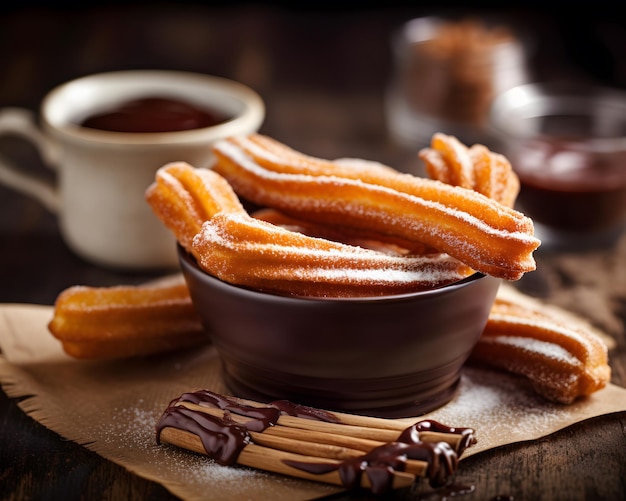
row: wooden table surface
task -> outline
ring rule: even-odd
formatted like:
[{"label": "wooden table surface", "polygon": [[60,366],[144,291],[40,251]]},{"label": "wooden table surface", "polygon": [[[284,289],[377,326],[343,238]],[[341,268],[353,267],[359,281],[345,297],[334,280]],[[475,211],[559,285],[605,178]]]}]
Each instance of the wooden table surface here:
[{"label": "wooden table surface", "polygon": [[[35,110],[46,91],[65,80],[99,71],[142,68],[179,69],[209,73],[237,79],[257,89],[266,102],[268,115],[262,131],[304,152],[323,157],[353,156],[378,160],[408,171],[417,168],[415,153],[397,146],[387,133],[382,99],[391,68],[389,35],[404,20],[437,10],[373,7],[361,10],[322,11],[285,9],[278,4],[237,8],[185,3],[176,5],[161,3],[151,7],[132,3],[125,7],[100,5],[78,9],[33,6],[3,10],[0,20],[0,106],[20,106]],[[535,442],[515,444],[489,451],[463,461],[455,482],[475,486],[468,499],[563,500],[626,500],[626,412],[588,420]],[[65,440],[25,415],[13,400],[0,391],[0,499],[129,499],[174,499],[162,486],[138,477],[74,443]],[[52,304],[60,290],[79,283],[96,286],[137,283],[162,275],[162,270],[133,274],[95,267],[72,254],[61,240],[55,217],[37,203],[0,186],[0,303]],[[577,26],[563,24],[557,15],[540,16],[537,12],[522,9],[506,13],[534,28],[535,45],[543,48],[533,55],[538,74],[550,77],[556,71],[626,87],[626,73],[617,54],[625,41],[624,23],[609,12],[586,20],[585,40],[570,36]],[[626,387],[626,296],[607,298],[603,306],[610,310],[617,347],[611,352],[612,382]],[[524,291],[550,302],[563,288],[554,289],[554,277],[563,274],[558,253],[537,253],[538,270],[516,285]],[[14,138],[1,137],[0,154],[6,155],[51,178],[30,146]],[[416,489],[398,493],[397,499],[436,499]],[[625,261],[624,245],[603,250],[608,259]],[[575,46],[584,42],[597,54],[585,59]],[[356,495],[342,494],[332,499],[358,499]],[[584,265],[585,256],[566,257]],[[568,287],[578,287],[575,272]],[[589,259],[600,263],[596,252]]]}]

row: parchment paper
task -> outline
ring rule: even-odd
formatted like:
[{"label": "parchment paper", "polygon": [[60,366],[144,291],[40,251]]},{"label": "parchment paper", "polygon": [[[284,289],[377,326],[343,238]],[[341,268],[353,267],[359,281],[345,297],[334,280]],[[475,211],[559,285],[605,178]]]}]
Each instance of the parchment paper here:
[{"label": "parchment paper", "polygon": [[[222,467],[207,458],[168,446],[156,446],[154,426],[169,402],[184,392],[203,388],[227,394],[220,376],[220,362],[212,347],[144,359],[110,362],[83,362],[68,358],[46,328],[53,312],[50,306],[12,304],[0,305],[0,384],[9,397],[27,397],[18,404],[30,416],[68,440],[74,441],[139,475],[157,482],[182,499],[189,500],[205,499],[208,488],[214,500],[251,499],[304,500],[340,492],[337,488],[314,482],[303,481],[240,467]],[[626,389],[611,385],[589,398],[569,406],[551,404],[536,396],[523,380],[497,372],[469,367],[465,371],[457,397],[450,403],[427,416],[452,426],[466,426],[476,428],[478,444],[468,449],[463,458],[508,443],[536,439],[588,418],[614,412],[626,410]]]}]

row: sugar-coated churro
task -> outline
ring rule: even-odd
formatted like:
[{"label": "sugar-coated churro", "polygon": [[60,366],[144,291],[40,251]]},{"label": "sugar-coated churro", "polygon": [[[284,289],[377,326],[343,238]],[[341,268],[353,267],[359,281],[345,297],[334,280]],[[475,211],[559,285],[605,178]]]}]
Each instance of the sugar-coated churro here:
[{"label": "sugar-coated churro", "polygon": [[374,233],[379,233],[416,241],[451,255],[476,270],[501,278],[515,280],[536,267],[532,253],[540,243],[533,235],[533,222],[520,213],[475,191],[398,172],[386,166],[365,162],[342,163],[323,160],[301,154],[265,136],[256,134],[246,137],[229,138],[215,144],[214,151],[218,159],[213,169],[225,177],[239,195],[259,205],[271,207],[300,218],[325,223],[362,228]]},{"label": "sugar-coated churro", "polygon": [[480,193],[509,207],[513,207],[520,188],[520,183],[507,158],[502,155],[493,152],[483,145],[475,144],[468,148],[453,136],[437,133],[432,137],[431,148],[423,148],[419,153],[419,157],[424,161],[427,173],[431,179],[438,180],[450,185],[463,187]]},{"label": "sugar-coated churro", "polygon": [[193,250],[200,267],[209,273],[227,282],[269,292],[300,296],[323,297],[352,297],[375,296],[418,291],[442,286],[463,279],[474,271],[448,255],[440,253],[415,256],[397,256],[300,234],[251,217],[245,214],[219,213],[203,224],[202,231],[194,238]]},{"label": "sugar-coated churro", "polygon": [[470,360],[487,364],[526,377],[538,393],[552,401],[569,404],[577,399],[591,394],[605,387],[610,380],[611,369],[608,363],[607,347],[600,337],[581,323],[563,314],[559,314],[557,308],[545,306],[531,298],[503,288],[496,299],[483,333],[472,353]]},{"label": "sugar-coated churro", "polygon": [[309,221],[290,216],[274,209],[266,209],[256,210],[251,214],[254,218],[269,222],[295,232],[304,234],[309,236],[321,238],[391,254],[404,255],[411,254],[415,255],[432,254],[438,253],[433,249],[423,244],[379,234],[372,234],[363,229],[346,227],[342,227]]},{"label": "sugar-coated churro", "polygon": [[463,279],[474,272],[470,267],[444,253],[432,251],[418,255],[407,254],[419,248],[422,252],[425,247],[418,244],[397,255],[301,234],[249,216],[228,183],[217,172],[194,168],[186,164],[168,164],[157,172],[155,182],[147,190],[146,198],[166,226],[172,230],[181,244],[193,255],[204,270],[225,281],[265,291],[293,295],[323,297],[373,296],[417,291],[441,286]]},{"label": "sugar-coated churro", "polygon": [[244,211],[239,199],[230,186],[223,178],[210,170],[195,168],[185,162],[174,162],[161,167],[156,173],[155,180],[147,189],[145,195],[147,201],[155,213],[160,219],[174,234],[178,242],[190,252],[193,238],[200,230],[203,223],[219,211],[240,212]]},{"label": "sugar-coated churro", "polygon": [[181,283],[149,284],[138,286],[123,286],[101,287],[73,286],[61,292],[55,303],[53,317],[48,326],[51,333],[62,342],[64,350],[72,357],[86,359],[108,359],[147,355],[167,351],[195,346],[208,342],[208,337],[193,306],[186,285]]}]

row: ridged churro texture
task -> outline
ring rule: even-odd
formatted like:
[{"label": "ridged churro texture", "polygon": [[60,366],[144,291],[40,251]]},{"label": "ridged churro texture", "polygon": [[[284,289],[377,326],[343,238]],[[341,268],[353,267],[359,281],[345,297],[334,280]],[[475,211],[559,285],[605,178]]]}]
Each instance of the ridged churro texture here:
[{"label": "ridged churro texture", "polygon": [[233,191],[230,185],[220,176],[208,169],[197,169],[184,162],[174,162],[161,167],[156,173],[155,180],[146,190],[145,197],[154,212],[169,230],[173,232],[178,242],[188,251],[192,252],[192,242],[195,235],[200,232],[203,223],[219,212],[245,212],[237,196]]},{"label": "ridged churro texture", "polygon": [[450,185],[463,187],[480,193],[509,207],[513,207],[520,189],[520,182],[509,161],[505,156],[493,152],[483,145],[476,144],[468,148],[453,136],[435,133],[431,141],[431,147],[420,150],[419,157],[424,161],[427,173],[431,179],[438,180]]},{"label": "ridged churro texture", "polygon": [[213,146],[217,159],[213,169],[224,177],[239,196],[259,205],[273,208],[300,219],[344,227],[357,228],[382,236],[381,241],[391,237],[417,242],[452,256],[478,272],[513,281],[536,268],[533,252],[541,243],[534,236],[533,221],[512,208],[473,190],[403,173],[375,162],[357,161],[329,161],[302,154],[266,136],[255,134],[245,137],[234,137],[219,141]]},{"label": "ridged churro texture", "polygon": [[608,361],[607,346],[599,336],[582,322],[553,307],[549,307],[535,300],[507,288],[502,288],[497,297],[482,335],[472,353],[471,360],[487,364],[522,376],[528,379],[535,391],[549,400],[569,405],[580,397],[585,397],[605,387],[610,380],[611,371]]},{"label": "ridged churro texture", "polygon": [[240,213],[229,213],[223,212],[215,215],[203,225],[201,232],[194,239],[193,248],[200,267],[210,274],[227,282],[269,292],[298,296],[321,297],[365,297],[414,292],[438,287],[461,280],[473,273],[471,269],[448,255],[440,253],[417,256],[398,256],[319,238],[310,237]]},{"label": "ridged churro texture", "polygon": [[[380,243],[377,250],[375,242],[369,248],[308,235],[250,216],[243,208],[227,181],[215,171],[194,168],[186,164],[169,164],[158,170],[155,181],[146,191],[146,199],[158,216],[205,271],[227,282],[268,292],[298,296],[325,297],[367,297],[412,292],[435,288],[458,281],[474,273],[473,269],[447,254],[431,250],[419,255],[408,254],[422,246],[391,253],[391,244]],[[385,246],[389,252],[379,252]]]},{"label": "ridged churro texture", "polygon": [[193,306],[186,286],[181,280],[173,283],[159,283],[136,286],[91,287],[85,286],[72,286],[60,293],[55,303],[53,317],[48,326],[51,333],[60,340],[66,353],[79,359],[113,359],[147,355],[195,346],[208,342],[208,337]]}]

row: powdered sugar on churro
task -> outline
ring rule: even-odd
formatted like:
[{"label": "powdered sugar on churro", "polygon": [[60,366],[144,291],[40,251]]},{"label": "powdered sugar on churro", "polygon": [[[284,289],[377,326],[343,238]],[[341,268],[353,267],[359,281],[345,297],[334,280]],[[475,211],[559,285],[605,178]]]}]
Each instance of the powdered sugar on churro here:
[{"label": "powdered sugar on churro", "polygon": [[581,362],[574,356],[564,348],[556,344],[543,341],[536,339],[518,336],[493,336],[484,338],[481,342],[490,343],[496,343],[508,345],[531,352],[538,353],[545,357],[556,360],[569,365],[580,366]]},{"label": "powdered sugar on churro", "polygon": [[293,152],[276,154],[277,145],[269,152],[254,141],[264,142],[262,136],[254,136],[253,140],[246,138],[234,138],[218,142],[213,149],[219,157],[214,169],[227,178],[237,192],[255,202],[298,214],[305,219],[320,221],[343,221],[347,224],[422,242],[458,258],[476,270],[502,278],[515,279],[535,267],[532,252],[540,243],[532,234],[532,222],[519,213],[471,190],[448,186],[443,183],[398,173],[383,167],[356,168],[303,156]]},{"label": "powdered sugar on churro", "polygon": [[[381,208],[387,196],[405,198],[407,204],[416,205],[426,211],[425,217],[419,219],[411,218],[414,228],[418,231],[425,231],[433,228],[429,225],[428,212],[440,211],[455,219],[465,221],[468,225],[473,225],[488,234],[531,242],[535,240],[533,236],[521,231],[509,231],[501,228],[488,225],[486,221],[467,212],[445,205],[438,201],[429,200],[407,193],[402,193],[388,187],[364,182],[359,179],[351,179],[338,176],[320,174],[313,176],[308,174],[285,172],[276,172],[265,168],[256,162],[243,151],[234,144],[225,141],[217,144],[215,148],[232,159],[245,169],[259,178],[287,184],[292,183],[313,183],[318,186],[320,192],[331,193],[333,189],[344,186],[371,191],[374,197],[379,198]],[[284,192],[268,194],[268,200],[275,201],[282,199],[293,200],[293,206],[298,210],[307,210],[330,204],[334,208],[343,212],[363,212],[364,207],[350,200],[332,199],[326,197],[306,198],[291,196],[289,190]],[[376,212],[382,217],[389,216],[386,212],[381,209],[377,211],[367,210],[367,215],[372,215]],[[236,181],[230,181],[237,187]],[[257,146],[253,145],[256,150],[260,151]],[[277,157],[274,161],[279,162]]]},{"label": "powdered sugar on churro", "polygon": [[[334,284],[345,288],[345,294],[359,296],[389,294],[421,290],[457,281],[471,274],[472,270],[445,254],[432,254],[420,256],[396,256],[295,233],[246,215],[225,213],[217,215],[203,225],[203,230],[193,239],[200,266],[213,275],[239,285],[275,287],[288,293],[295,293],[305,287],[310,295],[327,295],[327,286]],[[307,286],[297,285],[297,282],[306,282]]]},{"label": "powdered sugar on churro", "polygon": [[549,400],[566,404],[570,404],[580,397],[587,396],[605,387],[610,379],[611,369],[608,363],[607,347],[598,335],[556,310],[518,294],[507,292],[497,297],[482,335],[472,353],[472,360],[495,366],[526,377],[532,384],[535,390]]},{"label": "powdered sugar on churro", "polygon": [[[564,325],[560,325],[557,321],[543,318],[523,317],[514,316],[514,320],[517,330],[523,329],[527,342],[531,344],[533,336],[537,340],[541,339],[546,340],[550,340],[552,345],[556,347],[560,345],[567,349],[571,357],[575,357],[579,360],[585,362],[598,351],[604,352],[604,347],[599,345],[599,340],[595,340],[590,339],[589,335]],[[490,316],[490,321],[494,323],[501,322],[509,322],[512,320],[510,316],[492,312]]]}]

